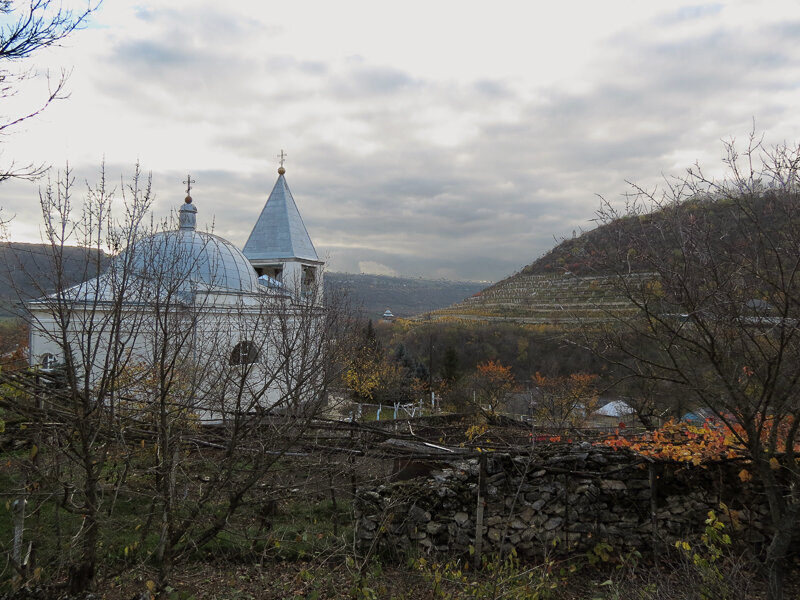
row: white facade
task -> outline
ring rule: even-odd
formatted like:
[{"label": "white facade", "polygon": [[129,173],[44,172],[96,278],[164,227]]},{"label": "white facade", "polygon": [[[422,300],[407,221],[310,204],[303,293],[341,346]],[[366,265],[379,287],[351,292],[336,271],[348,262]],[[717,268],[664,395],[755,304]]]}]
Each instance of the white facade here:
[{"label": "white facade", "polygon": [[[314,387],[314,370],[322,359],[317,337],[322,311],[320,296],[322,262],[306,256],[282,256],[283,277],[259,277],[256,260],[252,263],[229,241],[195,229],[197,210],[188,196],[180,211],[180,229],[158,233],[140,239],[118,256],[103,275],[58,293],[26,303],[31,319],[30,362],[48,369],[67,362],[79,376],[86,373],[90,388],[113,387],[113,393],[122,399],[148,402],[148,397],[169,387],[172,395],[202,419],[221,420],[230,412],[247,412],[298,401]],[[313,279],[303,272],[306,267],[314,267]]]}]

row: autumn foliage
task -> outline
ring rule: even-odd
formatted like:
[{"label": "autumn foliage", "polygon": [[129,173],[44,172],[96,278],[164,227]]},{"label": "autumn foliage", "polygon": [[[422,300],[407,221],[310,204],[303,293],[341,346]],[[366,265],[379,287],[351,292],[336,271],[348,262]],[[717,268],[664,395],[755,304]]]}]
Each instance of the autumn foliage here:
[{"label": "autumn foliage", "polygon": [[[744,459],[749,458],[746,433],[740,425],[728,425],[720,421],[708,419],[700,426],[671,420],[657,430],[634,436],[625,436],[619,431],[598,444],[618,449],[625,448],[647,457],[655,459],[690,463],[694,465],[729,459]],[[762,438],[767,439],[774,435],[779,440],[785,440],[790,433],[792,423],[785,419],[776,426],[771,419],[767,419],[759,429]],[[770,463],[773,468],[778,468],[778,459],[772,456]],[[751,476],[744,470],[739,477],[747,481]],[[795,450],[800,450],[797,443]]]},{"label": "autumn foliage", "polygon": [[474,383],[477,399],[482,405],[488,405],[489,412],[495,412],[505,400],[507,395],[516,389],[515,379],[509,366],[505,366],[498,361],[490,360],[478,364],[474,378]]},{"label": "autumn foliage", "polygon": [[23,321],[13,320],[6,320],[0,324],[0,368],[14,370],[26,367],[28,363],[27,359],[28,345],[28,326]]},{"label": "autumn foliage", "polygon": [[636,436],[621,436],[619,429],[614,435],[598,443],[617,449],[627,448],[643,456],[657,459],[691,463],[697,465],[707,462],[729,458],[741,458],[743,449],[739,439],[729,427],[707,420],[701,427],[671,420],[658,429]]}]

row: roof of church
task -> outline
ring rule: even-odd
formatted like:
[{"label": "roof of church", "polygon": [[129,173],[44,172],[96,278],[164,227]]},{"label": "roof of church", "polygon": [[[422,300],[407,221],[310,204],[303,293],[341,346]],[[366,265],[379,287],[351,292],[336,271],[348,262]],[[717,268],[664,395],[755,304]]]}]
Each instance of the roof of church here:
[{"label": "roof of church", "polygon": [[318,257],[285,179],[281,168],[278,179],[243,249],[243,253],[250,261],[295,258],[315,261],[319,261]]}]

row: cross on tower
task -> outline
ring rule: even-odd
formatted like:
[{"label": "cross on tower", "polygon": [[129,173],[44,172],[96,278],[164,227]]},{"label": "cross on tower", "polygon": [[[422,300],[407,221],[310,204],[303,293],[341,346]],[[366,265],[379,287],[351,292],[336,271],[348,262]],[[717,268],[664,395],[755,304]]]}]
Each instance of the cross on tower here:
[{"label": "cross on tower", "polygon": [[183,183],[187,185],[187,195],[190,195],[191,185],[196,182],[195,180],[191,178],[190,174],[187,174],[187,180],[183,181]]},{"label": "cross on tower", "polygon": [[280,160],[280,167],[283,167],[285,159],[288,155],[284,153],[283,148],[278,156],[277,154],[277,156]]}]

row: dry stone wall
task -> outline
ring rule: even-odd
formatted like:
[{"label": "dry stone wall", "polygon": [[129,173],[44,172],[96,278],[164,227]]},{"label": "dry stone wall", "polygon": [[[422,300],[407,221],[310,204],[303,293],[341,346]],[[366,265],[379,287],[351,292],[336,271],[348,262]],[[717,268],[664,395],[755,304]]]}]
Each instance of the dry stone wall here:
[{"label": "dry stone wall", "polygon": [[[444,463],[428,477],[382,485],[373,489],[360,489],[355,500],[357,541],[363,551],[376,550],[401,557],[412,551],[458,555],[478,546],[476,534],[480,530],[480,546],[483,552],[506,551],[513,547],[523,556],[541,555],[544,551],[576,552],[587,551],[604,541],[619,550],[652,548],[672,544],[679,539],[690,539],[702,533],[709,509],[716,510],[724,520],[735,522],[728,529],[734,539],[761,544],[767,531],[767,507],[755,484],[743,484],[737,476],[743,465],[724,462],[703,467],[650,463],[632,453],[583,444],[572,447],[555,449],[519,456],[489,453],[480,458]],[[729,508],[720,510],[721,502]]]}]

